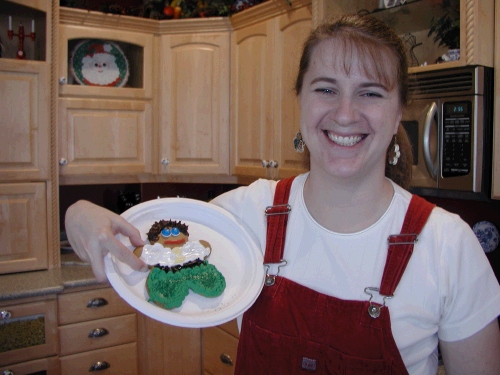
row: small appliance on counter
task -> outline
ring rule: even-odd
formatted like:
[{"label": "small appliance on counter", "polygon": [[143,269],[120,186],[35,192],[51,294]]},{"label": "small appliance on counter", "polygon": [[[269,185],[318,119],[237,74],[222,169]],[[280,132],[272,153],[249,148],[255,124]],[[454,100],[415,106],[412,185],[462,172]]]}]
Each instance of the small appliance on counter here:
[{"label": "small appliance on counter", "polygon": [[404,110],[402,123],[407,132],[413,147],[414,157],[412,184],[414,192],[418,194],[457,198],[490,199],[491,186],[492,137],[493,107],[493,69],[482,66],[466,66],[427,72],[421,72],[410,76],[410,84],[411,104]]}]

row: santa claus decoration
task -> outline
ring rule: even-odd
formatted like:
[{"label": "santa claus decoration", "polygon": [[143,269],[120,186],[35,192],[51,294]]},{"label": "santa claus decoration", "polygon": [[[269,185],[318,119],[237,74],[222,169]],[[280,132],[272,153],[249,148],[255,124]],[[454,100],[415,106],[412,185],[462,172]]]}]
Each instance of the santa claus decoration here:
[{"label": "santa claus decoration", "polygon": [[117,44],[113,42],[101,40],[84,40],[76,45],[73,51],[70,63],[71,72],[75,80],[81,85],[115,87],[122,87],[126,84],[129,74],[129,69],[128,62],[123,52]]}]

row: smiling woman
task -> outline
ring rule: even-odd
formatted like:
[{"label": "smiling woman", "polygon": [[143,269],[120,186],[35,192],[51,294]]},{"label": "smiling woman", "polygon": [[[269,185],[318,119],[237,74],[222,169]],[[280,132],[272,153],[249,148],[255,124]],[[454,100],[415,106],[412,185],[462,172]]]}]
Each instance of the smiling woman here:
[{"label": "smiling woman", "polygon": [[[500,286],[474,233],[462,219],[410,193],[397,183],[410,173],[411,157],[401,125],[402,110],[408,99],[406,50],[397,35],[385,24],[369,16],[347,15],[317,28],[305,43],[296,86],[301,111],[297,150],[304,142],[310,153],[310,172],[280,181],[259,180],[216,197],[212,202],[241,220],[256,240],[263,254],[267,281],[256,301],[240,319],[241,327],[235,373],[239,375],[261,373],[276,374],[325,373],[436,375],[438,366],[438,343],[442,350],[445,364],[449,369],[460,369],[462,373],[500,374],[500,332],[496,318],[500,313]],[[117,228],[134,243],[138,241],[137,231],[124,219],[81,201],[68,209],[66,220],[67,235],[81,255],[93,260],[94,270],[102,266],[102,248],[126,260],[127,249],[111,240]],[[143,263],[128,259],[130,265],[139,269]]]}]

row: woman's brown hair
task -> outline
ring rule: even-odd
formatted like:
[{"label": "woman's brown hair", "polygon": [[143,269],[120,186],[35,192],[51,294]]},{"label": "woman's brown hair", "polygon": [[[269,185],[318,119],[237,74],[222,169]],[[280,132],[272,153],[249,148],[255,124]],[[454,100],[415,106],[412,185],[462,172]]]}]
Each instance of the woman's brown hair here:
[{"label": "woman's brown hair", "polygon": [[[368,76],[373,76],[391,87],[397,84],[401,107],[407,106],[409,100],[408,77],[408,66],[407,53],[403,43],[394,30],[382,22],[370,16],[352,15],[346,15],[325,23],[313,30],[304,44],[295,85],[296,94],[301,95],[304,77],[309,67],[312,54],[316,47],[321,41],[336,38],[342,41],[344,57],[343,65],[347,74],[351,67],[351,57],[353,53],[359,54],[367,63],[361,67]],[[411,144],[404,128],[400,124],[396,137],[397,143],[399,144],[401,156],[396,165],[387,165],[385,174],[395,182],[406,189],[410,187],[413,156]],[[381,58],[383,50],[387,56],[392,56],[395,68],[395,74],[393,69],[387,69],[387,59]],[[392,159],[394,147],[394,138],[387,150],[388,159]]]}]

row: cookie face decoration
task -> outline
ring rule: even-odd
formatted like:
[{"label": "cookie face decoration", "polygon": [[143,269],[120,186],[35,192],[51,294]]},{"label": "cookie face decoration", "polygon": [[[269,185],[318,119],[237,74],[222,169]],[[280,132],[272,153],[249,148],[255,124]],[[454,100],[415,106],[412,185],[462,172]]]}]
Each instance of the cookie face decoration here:
[{"label": "cookie face decoration", "polygon": [[134,253],[142,259],[151,269],[146,282],[146,288],[149,295],[149,301],[167,309],[173,309],[181,306],[189,290],[206,297],[219,297],[225,289],[226,283],[224,277],[213,264],[209,264],[208,259],[211,253],[211,245],[206,241],[189,241],[188,226],[179,221],[161,220],[154,223],[147,235],[150,244],[135,249]]}]

